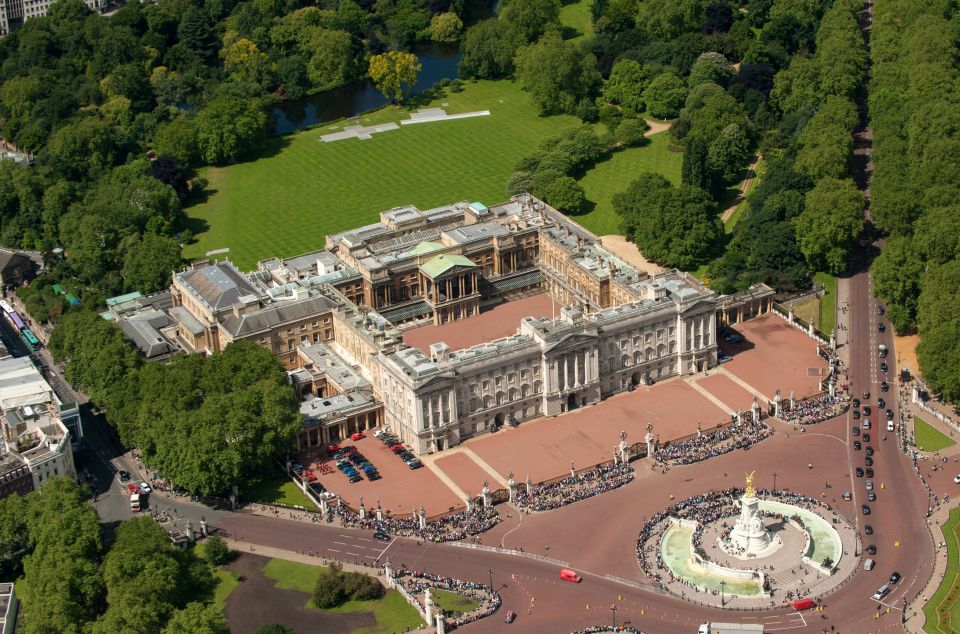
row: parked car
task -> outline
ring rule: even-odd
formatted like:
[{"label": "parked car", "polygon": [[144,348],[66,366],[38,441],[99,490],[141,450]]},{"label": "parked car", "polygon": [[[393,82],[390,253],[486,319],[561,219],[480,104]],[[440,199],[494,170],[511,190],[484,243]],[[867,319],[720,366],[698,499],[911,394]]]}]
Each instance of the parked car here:
[{"label": "parked car", "polygon": [[871,478],[875,477],[874,476],[874,470],[871,468],[867,468],[865,469],[866,477]]},{"label": "parked car", "polygon": [[874,491],[870,491],[867,493],[867,497],[868,501],[872,502],[876,501],[877,497],[875,492]]},{"label": "parked car", "polygon": [[899,572],[894,571],[891,575],[889,579],[889,584],[893,585],[897,584],[902,577]]},{"label": "parked car", "polygon": [[868,405],[864,405],[863,410],[863,415],[868,417],[872,414],[872,410],[870,406]]},{"label": "parked car", "polygon": [[873,482],[872,480],[866,480],[865,485],[865,486],[868,491],[872,491],[874,487]]},{"label": "parked car", "polygon": [[878,399],[878,407],[882,409],[886,407],[886,403],[884,397],[883,399],[882,397]]},{"label": "parked car", "polygon": [[726,363],[733,360],[733,356],[725,354],[723,354],[718,357],[718,362],[721,364]]},{"label": "parked car", "polygon": [[312,471],[304,471],[303,475],[307,480],[309,482],[313,482],[316,480],[316,476],[314,475]]},{"label": "parked car", "polygon": [[128,490],[131,495],[136,494],[140,492],[139,489],[138,485],[134,483],[130,483],[126,486]]},{"label": "parked car", "polygon": [[513,610],[509,610],[506,614],[505,618],[505,622],[509,624],[510,623],[514,622],[515,618],[516,618],[516,614]]},{"label": "parked car", "polygon": [[855,471],[856,475],[856,477],[864,477],[864,469],[860,467],[856,467]]},{"label": "parked car", "polygon": [[341,447],[339,445],[335,444],[329,444],[326,449],[328,453],[334,453],[340,451]]},{"label": "parked car", "polygon": [[877,311],[877,315],[882,316],[883,316],[885,311],[884,310],[883,306],[879,305],[878,304]]},{"label": "parked car", "polygon": [[380,479],[382,479],[382,477],[378,472],[374,471],[374,472],[367,473],[367,479],[370,481],[376,481]]},{"label": "parked car", "polygon": [[863,504],[861,508],[862,508],[862,511],[863,515],[870,515],[871,511],[870,507],[866,504]]},{"label": "parked car", "polygon": [[864,430],[869,430],[871,427],[871,421],[868,419],[864,419],[861,425]]},{"label": "parked car", "polygon": [[414,470],[421,468],[423,466],[421,462],[419,460],[415,459],[411,460],[406,463],[408,465],[409,469]]},{"label": "parked car", "polygon": [[323,494],[326,490],[323,484],[319,482],[312,482],[308,485],[316,494]]},{"label": "parked car", "polygon": [[861,404],[861,402],[859,398],[853,398],[852,403],[853,407],[855,408],[859,408]]},{"label": "parked car", "polygon": [[866,467],[872,467],[874,463],[874,461],[872,457],[868,456],[864,458],[864,463]]},{"label": "parked car", "polygon": [[872,446],[866,446],[865,451],[866,455],[869,456],[873,456],[874,454],[874,450]]},{"label": "parked car", "polygon": [[865,525],[864,526],[864,533],[867,535],[872,535],[873,533],[873,529],[871,525],[867,524]]},{"label": "parked car", "polygon": [[291,470],[295,473],[299,474],[300,473],[304,470],[304,466],[302,464],[296,463],[292,463],[291,466]]},{"label": "parked car", "polygon": [[361,476],[357,473],[352,474],[348,479],[350,483],[355,483],[360,481],[363,480],[362,476]]},{"label": "parked car", "polygon": [[860,419],[861,414],[859,410],[858,409],[854,409],[852,413],[852,416],[854,420]]},{"label": "parked car", "polygon": [[862,441],[865,442],[870,442],[871,438],[870,434],[868,433],[864,433],[862,437]]},{"label": "parked car", "polygon": [[366,438],[366,435],[361,432],[358,432],[351,435],[351,440],[356,441]]},{"label": "parked car", "polygon": [[400,454],[406,451],[406,449],[402,444],[399,444],[391,446],[391,451],[396,454]]},{"label": "parked car", "polygon": [[876,555],[877,551],[877,547],[873,544],[869,544],[865,549],[865,552],[871,555]]},{"label": "parked car", "polygon": [[854,441],[853,444],[854,449],[857,450],[861,450],[862,446],[860,441]]},{"label": "parked car", "polygon": [[846,501],[850,501],[852,499],[852,495],[850,491],[849,490],[845,490],[842,494],[842,499]]},{"label": "parked car", "polygon": [[130,479],[130,475],[127,471],[123,470],[119,470],[121,471],[118,471],[118,475],[121,482],[128,482]]},{"label": "parked car", "polygon": [[954,483],[960,484],[960,473],[953,478]]}]

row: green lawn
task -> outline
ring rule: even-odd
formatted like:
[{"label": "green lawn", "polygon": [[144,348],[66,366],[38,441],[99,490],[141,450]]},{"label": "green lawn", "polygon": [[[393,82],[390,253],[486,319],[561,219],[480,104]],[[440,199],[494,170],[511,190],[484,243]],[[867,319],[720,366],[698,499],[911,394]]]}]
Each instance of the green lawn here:
[{"label": "green lawn", "polygon": [[612,201],[614,194],[625,191],[631,182],[642,172],[650,171],[662,174],[674,184],[679,186],[682,160],[682,153],[669,151],[669,133],[662,132],[649,137],[650,143],[642,147],[632,148],[615,153],[612,157],[589,170],[579,181],[585,192],[587,201],[594,206],[589,212],[575,217],[576,221],[598,236],[620,233],[618,217],[613,208]]},{"label": "green lawn", "polygon": [[279,473],[275,475],[264,479],[258,483],[241,488],[241,498],[262,504],[267,504],[291,506],[299,505],[311,509],[315,507],[314,503],[291,481]]},{"label": "green lawn", "polygon": [[932,452],[940,450],[955,444],[955,440],[944,434],[928,423],[917,417],[914,417],[915,435],[915,444],[917,448],[923,451]]},{"label": "green lawn", "polygon": [[[345,614],[363,612],[372,612],[377,622],[375,626],[361,628],[354,630],[353,634],[387,634],[412,630],[424,625],[418,613],[397,591],[389,590],[382,599],[371,601],[349,601],[340,606],[324,611],[332,613]],[[311,596],[321,567],[278,559],[272,559],[265,567],[263,572],[266,577],[277,581],[276,586],[281,589],[297,590]]]},{"label": "green lawn", "polygon": [[820,298],[819,307],[819,320],[817,328],[828,336],[834,331],[836,322],[836,278],[826,273],[816,273],[813,280],[824,287],[824,295]]},{"label": "green lawn", "polygon": [[592,0],[573,0],[568,2],[561,7],[560,20],[564,28],[564,36],[568,39],[575,42],[580,40],[586,37],[590,37],[594,35],[592,20]]},{"label": "green lawn", "polygon": [[431,590],[431,595],[435,604],[447,614],[453,613],[458,614],[469,612],[479,607],[479,602],[470,597],[455,593],[442,590]]},{"label": "green lawn", "polygon": [[240,585],[241,581],[238,575],[233,572],[221,569],[215,570],[215,577],[217,580],[217,585],[214,591],[212,602],[221,613],[224,610],[226,601],[230,594]]},{"label": "green lawn", "polygon": [[[209,199],[186,210],[199,226],[195,242],[184,249],[185,258],[199,258],[212,249],[230,248],[229,257],[242,269],[251,269],[259,258],[291,256],[324,247],[324,235],[378,221],[378,212],[410,203],[424,209],[461,200],[495,203],[506,199],[505,183],[519,158],[533,150],[542,139],[579,123],[571,116],[539,117],[528,96],[513,81],[483,81],[466,84],[462,93],[451,92],[429,105],[443,107],[450,113],[489,109],[492,116],[407,126],[372,136],[370,140],[351,139],[325,144],[318,137],[341,124],[326,125],[268,141],[261,156],[236,165],[201,170],[210,183]],[[392,105],[361,118],[363,125],[408,117],[406,111]],[[625,169],[656,168],[639,158],[650,151],[642,149],[627,152],[616,164]],[[675,155],[675,173],[679,175],[680,155]],[[627,175],[616,186],[630,181]]]},{"label": "green lawn", "polygon": [[948,551],[947,567],[944,579],[937,591],[931,599],[923,608],[926,619],[923,630],[929,634],[949,634],[960,630],[960,548],[958,548],[958,524],[960,524],[960,509],[952,509],[948,520],[942,527]]}]

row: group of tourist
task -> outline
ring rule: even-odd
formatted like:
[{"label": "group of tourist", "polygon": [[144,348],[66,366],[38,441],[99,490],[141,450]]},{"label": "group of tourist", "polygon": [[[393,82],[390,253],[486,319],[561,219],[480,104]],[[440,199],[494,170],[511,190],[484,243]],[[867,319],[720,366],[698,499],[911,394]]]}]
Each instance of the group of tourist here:
[{"label": "group of tourist", "polygon": [[339,517],[344,526],[379,531],[399,536],[414,537],[425,541],[438,542],[458,541],[488,531],[502,519],[499,513],[493,508],[476,507],[471,510],[450,514],[436,520],[425,523],[425,528],[420,527],[419,519],[415,517],[403,518],[394,518],[386,516],[378,520],[375,515],[369,515],[363,518],[356,512],[345,505],[332,505],[330,510]]},{"label": "group of tourist", "polygon": [[478,600],[479,606],[472,610],[462,613],[451,619],[445,619],[448,627],[457,628],[486,617],[494,613],[501,606],[501,597],[496,591],[486,585],[418,571],[412,571],[401,569],[394,574],[394,581],[402,586],[418,604],[422,611],[424,607],[424,597],[427,589],[439,589],[467,596]]},{"label": "group of tourist", "polygon": [[[698,526],[691,536],[694,552],[704,559],[708,558],[702,543],[702,529],[708,525],[739,513],[739,506],[736,502],[745,493],[742,488],[733,487],[729,489],[704,493],[687,499],[670,506],[648,519],[642,528],[636,544],[636,552],[642,571],[666,590],[666,582],[692,586],[690,582],[674,576],[662,558],[661,541],[664,534],[670,526],[672,518],[697,521]],[[766,499],[776,499],[784,503],[800,507],[822,517],[819,512],[820,502],[815,498],[781,490],[758,489],[757,495]],[[764,515],[781,516],[764,513]]]},{"label": "group of tourist", "polygon": [[629,634],[644,634],[639,630],[629,625],[623,626],[601,625],[603,626],[592,626],[578,630],[571,634],[592,634],[604,632],[617,632]]},{"label": "group of tourist", "polygon": [[746,448],[763,440],[772,434],[772,429],[761,421],[746,421],[742,423],[732,423],[712,432],[700,433],[696,436],[685,440],[667,443],[655,450],[654,457],[659,462],[674,465],[690,464],[721,455],[739,448]]},{"label": "group of tourist", "polygon": [[552,483],[533,487],[532,493],[518,492],[513,503],[519,508],[538,512],[551,510],[624,486],[634,479],[634,469],[625,463],[615,465],[599,465],[591,469]]},{"label": "group of tourist", "polygon": [[822,394],[816,397],[795,403],[792,407],[788,405],[784,407],[781,416],[785,422],[803,425],[810,425],[820,423],[845,413],[849,406],[849,399],[846,394],[838,393],[834,396],[827,394]]}]

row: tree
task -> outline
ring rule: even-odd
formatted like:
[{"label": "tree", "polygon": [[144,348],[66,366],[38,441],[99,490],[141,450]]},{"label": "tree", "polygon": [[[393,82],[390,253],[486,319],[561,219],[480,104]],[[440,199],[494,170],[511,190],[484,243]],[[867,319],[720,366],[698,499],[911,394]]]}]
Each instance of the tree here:
[{"label": "tree", "polygon": [[87,116],[74,123],[62,126],[54,133],[41,156],[41,160],[48,162],[62,175],[77,180],[82,178],[94,170],[110,167],[115,161],[116,143],[113,129],[106,123],[95,117]]},{"label": "tree", "polygon": [[560,26],[560,0],[509,0],[501,5],[499,19],[510,25],[511,29],[522,37],[523,42],[533,42],[537,40],[549,30]]},{"label": "tree", "polygon": [[322,90],[326,90],[344,85],[354,78],[356,73],[354,59],[353,43],[350,34],[344,31],[337,31],[321,29],[313,36],[311,43],[312,54],[307,66],[307,76],[313,85]]},{"label": "tree", "polygon": [[624,234],[637,245],[646,258],[666,266],[691,269],[710,252],[721,235],[720,224],[715,215],[712,202],[707,193],[698,188],[687,185],[675,189],[663,176],[653,173],[644,173],[623,192],[616,194],[613,200],[614,209],[620,217]]},{"label": "tree", "polygon": [[732,123],[725,127],[718,137],[709,145],[708,156],[708,164],[711,171],[723,182],[730,183],[738,179],[741,173],[751,157],[749,140],[742,126]]},{"label": "tree", "polygon": [[703,138],[693,138],[686,145],[683,154],[681,174],[681,180],[683,184],[701,188],[706,191],[713,191],[713,176],[708,163],[708,144]]},{"label": "tree", "polygon": [[519,170],[513,173],[508,180],[506,186],[508,195],[512,196],[532,191],[534,174],[531,171]]},{"label": "tree", "polygon": [[575,179],[569,176],[562,176],[547,186],[544,195],[546,202],[555,208],[563,212],[570,214],[578,214],[582,209],[586,199],[583,188],[579,185]]},{"label": "tree", "polygon": [[915,326],[918,302],[921,290],[920,286],[925,266],[914,245],[914,241],[904,237],[893,236],[886,239],[883,248],[877,258],[873,261],[871,269],[874,285],[874,292],[879,299],[883,300],[887,307],[887,316],[898,333],[907,332]]},{"label": "tree", "polygon": [[229,560],[230,552],[225,542],[219,535],[213,535],[206,540],[203,551],[205,559],[215,566],[225,565]]},{"label": "tree", "polygon": [[140,238],[135,238],[127,245],[122,274],[128,290],[136,290],[146,295],[169,287],[171,272],[179,269],[181,262],[181,249],[179,243],[173,238],[148,232]]},{"label": "tree", "polygon": [[356,572],[349,572],[344,574],[344,592],[352,601],[368,601],[380,598],[384,595],[384,588],[376,578],[372,576]]},{"label": "tree", "polygon": [[646,121],[639,119],[624,119],[617,127],[614,133],[614,137],[618,143],[625,147],[633,147],[641,145],[646,142],[646,133],[650,128]]},{"label": "tree", "polygon": [[255,42],[243,37],[239,37],[220,51],[220,55],[224,62],[224,69],[233,81],[252,83],[264,88],[270,84],[272,72],[270,57],[260,49]]},{"label": "tree", "polygon": [[457,74],[464,78],[495,79],[512,75],[514,68],[514,59],[520,43],[518,34],[511,31],[507,22],[492,18],[475,24],[467,30],[461,48],[461,58]]},{"label": "tree", "polygon": [[702,83],[713,83],[725,87],[729,84],[734,75],[734,71],[728,60],[722,54],[715,52],[706,52],[699,56],[693,66],[688,81],[688,85],[691,89]]},{"label": "tree", "polygon": [[234,161],[254,149],[257,143],[266,133],[267,116],[258,100],[252,100],[228,96],[221,96],[210,102],[196,117],[197,133],[197,141],[201,157],[205,162],[217,164]]},{"label": "tree", "polygon": [[163,630],[163,634],[229,634],[230,630],[224,617],[214,605],[207,605],[197,602],[188,603],[184,609],[174,612]]},{"label": "tree", "polygon": [[438,14],[433,16],[430,25],[430,31],[431,39],[438,42],[456,42],[460,37],[463,26],[463,22],[457,14],[452,12]]},{"label": "tree", "polygon": [[960,328],[955,322],[940,324],[924,330],[916,350],[921,372],[927,385],[946,400],[956,402],[960,397]]},{"label": "tree", "polygon": [[865,204],[863,195],[852,181],[824,177],[806,196],[804,210],[795,220],[797,240],[800,249],[813,269],[839,274],[846,269],[849,256],[864,225],[863,212]]},{"label": "tree", "polygon": [[608,78],[603,87],[603,97],[613,103],[619,104],[626,110],[634,114],[642,112],[644,108],[644,92],[651,79],[651,74],[648,68],[629,58],[623,58],[615,62]]},{"label": "tree", "polygon": [[179,164],[187,166],[194,165],[199,157],[199,148],[197,142],[197,127],[188,117],[180,116],[165,124],[158,126],[154,146],[155,151],[158,155],[171,157],[176,160]]},{"label": "tree", "polygon": [[654,117],[664,119],[676,117],[683,106],[687,96],[687,87],[684,81],[672,73],[666,72],[654,78],[644,92],[644,99],[647,110]]},{"label": "tree", "polygon": [[564,41],[558,32],[552,30],[534,44],[520,49],[515,60],[517,78],[523,88],[529,92],[534,103],[543,115],[574,112],[579,101],[584,97],[591,95],[600,82],[600,76],[596,68],[596,59],[592,54],[582,55],[573,44]]},{"label": "tree", "polygon": [[398,102],[402,99],[405,89],[411,89],[416,83],[418,74],[423,67],[414,54],[398,51],[389,51],[383,54],[371,57],[368,70],[371,78],[378,90],[390,100]]},{"label": "tree", "polygon": [[321,568],[318,572],[316,583],[312,598],[315,606],[321,609],[329,609],[338,606],[344,602],[347,597],[344,586],[340,564],[332,563],[327,567]]}]

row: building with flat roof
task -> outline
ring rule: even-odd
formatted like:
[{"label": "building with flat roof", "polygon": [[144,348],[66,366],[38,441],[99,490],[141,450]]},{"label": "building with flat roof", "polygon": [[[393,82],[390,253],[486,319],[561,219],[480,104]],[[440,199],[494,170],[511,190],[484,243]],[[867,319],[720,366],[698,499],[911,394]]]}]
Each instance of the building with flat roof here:
[{"label": "building with flat roof", "polygon": [[[20,26],[27,20],[45,16],[55,0],[0,0],[0,37],[7,35],[11,30]],[[106,0],[83,0],[89,9],[103,14],[107,6]]]},{"label": "building with flat roof", "polygon": [[71,436],[71,426],[80,432],[80,417],[76,403],[62,404],[53,389],[28,357],[0,359],[0,492],[6,495],[13,492],[24,493],[37,489],[49,478],[61,476],[76,478]]},{"label": "building with flat roof", "polygon": [[0,583],[0,634],[14,634],[17,628],[17,619],[19,611],[19,601],[15,591],[15,587],[13,583]]},{"label": "building with flat roof", "polygon": [[[680,374],[704,371],[717,363],[718,298],[696,278],[674,269],[651,277],[605,249],[597,237],[545,203],[527,194],[496,205],[460,202],[423,211],[408,205],[381,213],[379,222],[325,237],[325,249],[290,258],[260,260],[255,271],[242,273],[230,261],[199,262],[173,275],[168,306],[153,305],[128,314],[111,307],[125,332],[146,355],[163,356],[164,341],[185,352],[214,353],[236,340],[249,339],[271,350],[287,369],[300,398],[304,424],[297,438],[298,448],[326,445],[379,425],[387,425],[416,453],[440,451],[500,426],[575,409],[626,389]],[[420,326],[456,328],[499,315],[485,311],[509,300],[548,292],[561,307],[548,318],[540,314],[516,319],[515,329],[499,325],[490,331],[508,335],[458,350],[439,339],[423,350],[404,344],[404,331]],[[722,303],[725,323],[769,310],[772,290],[759,287]],[[118,307],[140,298],[118,298]]]}]

